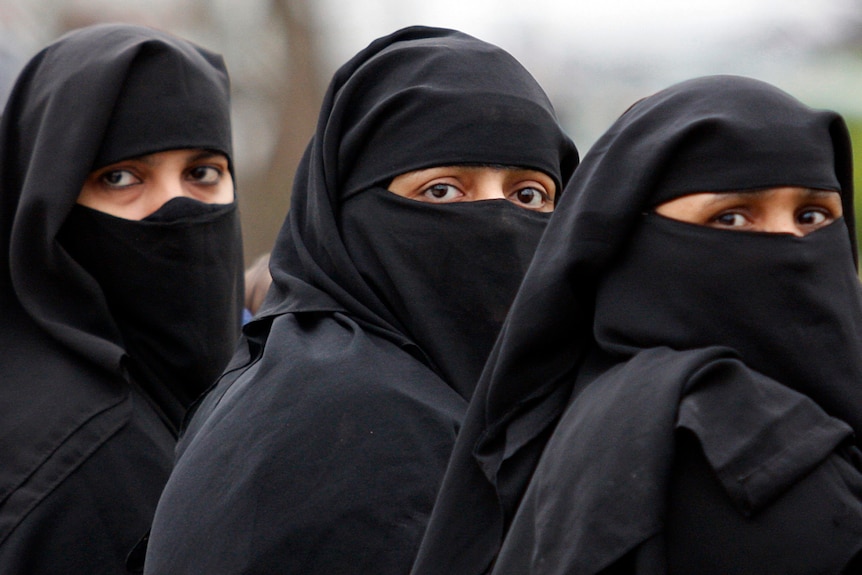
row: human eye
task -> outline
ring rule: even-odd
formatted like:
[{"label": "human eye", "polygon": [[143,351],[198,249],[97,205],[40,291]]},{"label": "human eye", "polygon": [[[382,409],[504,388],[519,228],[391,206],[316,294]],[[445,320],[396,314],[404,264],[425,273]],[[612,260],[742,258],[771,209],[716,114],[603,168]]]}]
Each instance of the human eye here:
[{"label": "human eye", "polygon": [[223,170],[218,167],[210,165],[199,165],[188,170],[187,175],[188,179],[198,184],[205,185],[214,185],[219,183],[223,174]]},{"label": "human eye", "polygon": [[743,213],[732,211],[725,211],[710,218],[708,224],[713,227],[726,228],[738,228],[746,226],[750,223],[748,218]]},{"label": "human eye", "polygon": [[552,201],[548,193],[539,187],[535,186],[527,186],[518,189],[509,196],[510,200],[526,208],[536,210],[541,210],[552,206]]},{"label": "human eye", "polygon": [[796,217],[798,225],[809,227],[821,227],[834,221],[835,217],[828,209],[821,207],[809,207],[799,211]]},{"label": "human eye", "polygon": [[117,189],[124,188],[141,183],[141,179],[137,177],[134,173],[126,169],[112,169],[99,175],[99,181],[111,188]]},{"label": "human eye", "polygon": [[463,193],[454,185],[446,183],[435,183],[423,189],[420,193],[420,197],[430,202],[439,202],[441,203],[454,201],[463,196]]}]

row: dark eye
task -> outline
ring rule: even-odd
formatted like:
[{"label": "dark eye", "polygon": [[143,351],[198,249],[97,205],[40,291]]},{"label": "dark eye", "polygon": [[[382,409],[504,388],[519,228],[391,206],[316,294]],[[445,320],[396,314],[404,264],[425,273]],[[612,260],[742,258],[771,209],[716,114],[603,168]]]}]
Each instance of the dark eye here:
[{"label": "dark eye", "polygon": [[740,227],[746,225],[747,221],[745,217],[742,214],[734,212],[727,212],[715,216],[712,220],[713,224],[723,227]]},{"label": "dark eye", "polygon": [[439,183],[431,186],[422,191],[421,195],[431,201],[445,202],[456,199],[460,194],[459,190],[454,186],[449,184]]},{"label": "dark eye", "polygon": [[540,208],[545,206],[550,199],[546,193],[539,189],[531,187],[526,187],[518,190],[513,194],[512,199],[516,202],[528,208]]},{"label": "dark eye", "polygon": [[800,225],[811,226],[815,226],[823,224],[834,219],[831,215],[822,209],[815,209],[811,208],[804,210],[797,215],[797,221]]},{"label": "dark eye", "polygon": [[189,170],[188,175],[190,180],[200,184],[215,184],[219,182],[222,175],[222,171],[214,166],[203,165],[201,166],[197,166]]},{"label": "dark eye", "polygon": [[126,187],[140,183],[140,181],[133,173],[128,170],[111,170],[101,175],[99,180],[111,187],[118,188]]}]

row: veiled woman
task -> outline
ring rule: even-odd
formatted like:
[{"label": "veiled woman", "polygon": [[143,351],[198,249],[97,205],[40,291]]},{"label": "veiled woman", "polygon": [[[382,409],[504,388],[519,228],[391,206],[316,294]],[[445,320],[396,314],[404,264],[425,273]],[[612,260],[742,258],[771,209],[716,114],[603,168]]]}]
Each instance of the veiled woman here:
[{"label": "veiled woman", "polygon": [[44,49],[27,64],[13,89],[0,124],[0,346],[0,564],[1,573],[118,574],[140,563],[143,554],[132,551],[146,534],[171,465],[178,429],[187,406],[216,379],[230,358],[238,337],[243,287],[240,231],[233,186],[228,77],[220,56],[157,30],[127,25],[100,25],[71,32]]},{"label": "veiled woman", "polygon": [[148,573],[354,573],[403,574],[409,570],[462,417],[484,361],[554,205],[554,198],[578,162],[575,148],[558,123],[548,99],[531,75],[506,51],[456,31],[415,26],[374,41],[337,72],[324,99],[317,130],[300,165],[293,189],[291,210],[271,255],[272,287],[224,377],[198,408],[183,438],[176,468],[160,501],[146,562]]},{"label": "veiled woman", "polygon": [[718,75],[680,83],[634,104],[590,150],[564,193],[490,358],[459,439],[414,570],[414,574],[712,573],[850,573],[859,568],[850,563],[862,547],[862,488],[858,444],[862,423],[862,296],[856,272],[850,139],[844,122],[837,113],[812,109],[770,84],[739,77]]}]

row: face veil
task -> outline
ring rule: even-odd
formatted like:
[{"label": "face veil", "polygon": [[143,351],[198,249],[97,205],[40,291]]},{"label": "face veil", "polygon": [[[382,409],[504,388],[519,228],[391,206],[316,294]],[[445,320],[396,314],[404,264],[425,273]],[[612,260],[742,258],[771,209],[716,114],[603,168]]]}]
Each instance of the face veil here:
[{"label": "face veil", "polygon": [[[61,265],[75,267],[60,255],[67,252],[100,287],[88,294],[97,306],[107,306],[103,338],[120,346],[127,357],[123,364],[157,401],[168,420],[177,424],[185,407],[217,377],[231,355],[239,330],[242,256],[239,223],[235,204],[222,208],[219,224],[207,224],[202,220],[212,207],[184,197],[170,202],[143,222],[122,220],[76,205],[71,208],[57,235]],[[124,72],[99,145],[76,159],[94,170],[121,160],[172,149],[202,148],[230,156],[232,151],[227,80],[219,57],[199,49],[178,50],[157,40],[134,44],[136,51]],[[40,290],[24,299],[31,305],[42,305]],[[65,306],[56,313],[71,316],[81,304]],[[32,281],[21,268],[19,282]],[[66,323],[72,328],[78,320],[69,317]]]},{"label": "face veil", "polygon": [[594,333],[598,348],[620,359],[649,348],[665,346],[680,350],[719,345],[732,349],[750,367],[817,401],[827,412],[862,430],[858,406],[862,405],[862,388],[856,383],[862,376],[862,302],[846,228],[842,219],[803,237],[778,234],[721,230],[680,222],[652,214],[644,217],[622,258],[598,285],[595,309]]},{"label": "face veil", "polygon": [[[183,41],[143,28],[103,25],[74,32],[43,51],[24,70],[10,98],[6,114],[15,121],[15,134],[22,134],[16,155],[8,157],[3,169],[16,202],[9,241],[11,280],[17,298],[37,323],[65,345],[104,368],[116,373],[126,352],[118,325],[92,275],[75,261],[57,239],[89,172],[122,159],[173,149],[202,148],[232,156],[228,79],[221,57]],[[226,308],[213,308],[211,314],[220,314],[235,335],[239,333],[239,303]],[[238,279],[225,289],[236,290],[237,303],[241,297],[241,258],[233,257],[224,263]],[[232,253],[241,254],[239,227],[235,225],[224,240]]]},{"label": "face veil", "polygon": [[[547,173],[560,190],[578,163],[577,150],[561,129],[549,100],[532,76],[506,51],[456,31],[413,26],[374,42],[337,71],[324,102],[316,133],[300,165],[293,189],[292,206],[271,258],[274,284],[261,315],[338,307],[411,349],[463,396],[468,398],[526,265],[526,254],[533,251],[548,215],[521,212],[493,201],[480,205],[434,206],[397,197],[384,188],[397,175],[434,166],[461,165],[517,166]],[[460,284],[470,294],[473,305],[456,293]],[[494,273],[481,279],[477,269],[490,271]]]},{"label": "face veil", "polygon": [[[161,404],[187,406],[217,378],[234,349],[238,328],[235,318],[239,315],[236,269],[241,268],[241,254],[236,250],[234,241],[239,233],[235,204],[211,205],[180,196],[171,200],[142,221],[126,220],[82,206],[75,206],[61,229],[59,240],[72,257],[97,280],[119,330],[129,358],[127,365],[133,376],[152,393],[158,396]],[[182,416],[180,411],[171,415],[173,420]]]},{"label": "face veil", "polygon": [[[517,405],[555,394],[562,374],[573,372],[586,350],[592,345],[596,289],[633,243],[635,231],[648,220],[643,217],[661,203],[689,193],[758,189],[786,185],[841,191],[844,217],[836,227],[844,229],[845,242],[834,249],[847,250],[837,265],[853,265],[855,250],[852,169],[849,136],[842,118],[833,112],[811,109],[779,89],[760,81],[733,76],[713,76],[683,82],[636,103],[609,129],[585,159],[563,197],[554,223],[544,236],[531,272],[525,280],[524,299],[515,302],[496,370],[508,383],[488,389],[488,416],[493,422]],[[554,297],[528,298],[529,291],[542,291]],[[536,322],[545,327],[540,332],[528,327]]]},{"label": "face veil", "polygon": [[434,205],[403,198],[385,189],[377,188],[355,195],[343,207],[342,224],[345,245],[361,276],[405,327],[405,331],[425,352],[446,381],[464,397],[469,397],[550,215],[526,210],[507,200],[494,200],[445,205]]}]

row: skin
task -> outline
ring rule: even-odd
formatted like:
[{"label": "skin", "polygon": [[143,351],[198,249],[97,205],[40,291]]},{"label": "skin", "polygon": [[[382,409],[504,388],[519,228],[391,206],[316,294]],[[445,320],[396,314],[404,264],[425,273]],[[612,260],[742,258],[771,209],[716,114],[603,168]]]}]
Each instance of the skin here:
[{"label": "skin", "polygon": [[660,215],[673,219],[720,229],[789,234],[801,237],[832,223],[843,214],[840,192],[796,187],[777,187],[751,191],[712,193],[695,193],[671,200],[657,207],[655,211]]},{"label": "skin", "polygon": [[183,196],[212,204],[228,204],[234,202],[234,188],[227,157],[221,153],[198,149],[180,149],[156,153],[121,161],[91,172],[87,177],[77,201],[81,205],[118,217],[131,220],[141,220],[156,211],[170,199]]},{"label": "skin", "polygon": [[392,192],[406,198],[429,203],[450,203],[496,199],[506,199],[523,208],[541,212],[553,212],[556,189],[553,179],[540,171],[513,167],[465,166],[441,166],[408,172],[393,179],[388,188]]}]

